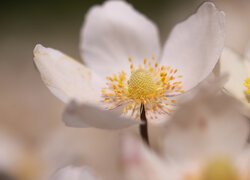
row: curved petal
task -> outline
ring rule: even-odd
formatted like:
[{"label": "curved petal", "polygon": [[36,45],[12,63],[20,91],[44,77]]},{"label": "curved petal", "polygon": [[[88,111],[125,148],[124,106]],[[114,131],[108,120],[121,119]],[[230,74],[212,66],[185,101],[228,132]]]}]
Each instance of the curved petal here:
[{"label": "curved petal", "polygon": [[136,11],[133,7],[124,1],[109,1],[100,6],[94,6],[88,13],[81,31],[81,42],[80,46],[81,50],[81,54],[87,66],[94,70],[95,72],[100,74],[105,77],[110,74],[129,69],[128,58],[130,57],[135,61],[141,61],[142,63],[144,58],[151,58],[153,54],[157,56],[159,53],[160,45],[156,26],[144,16]]},{"label": "curved petal", "polygon": [[214,5],[209,2],[205,2],[199,9],[196,14],[195,14],[190,17],[185,21],[175,26],[171,33],[169,38],[165,45],[162,60],[162,64],[173,67],[178,69],[179,73],[183,75],[184,86],[185,90],[189,90],[195,86],[207,77],[212,71],[220,57],[223,47],[224,43],[225,29],[225,16],[223,12],[218,11]]},{"label": "curved petal", "polygon": [[231,94],[242,101],[243,102],[247,103],[247,99],[246,99],[244,91],[245,89],[243,84],[246,79],[248,75],[247,68],[245,60],[231,50],[227,48],[225,48],[222,54],[220,61],[220,73],[223,74],[228,74],[229,78],[227,82],[225,83],[224,88]]},{"label": "curved petal", "polygon": [[75,99],[82,102],[86,102],[88,101],[92,102],[96,102],[97,96],[91,87],[90,81],[91,77],[91,72],[81,64],[57,50],[49,48],[46,48],[41,45],[36,45],[34,52],[34,62],[40,73],[43,81],[53,94],[63,101],[63,102],[67,102],[71,99]]},{"label": "curved petal", "polygon": [[85,104],[80,104],[74,101],[70,102],[72,103],[69,103],[64,112],[63,116],[63,120],[67,126],[74,127],[84,128],[85,127],[93,127],[103,129],[119,129],[129,127],[129,126],[138,124],[140,123],[134,120],[131,120],[116,114],[111,111],[92,106]]}]

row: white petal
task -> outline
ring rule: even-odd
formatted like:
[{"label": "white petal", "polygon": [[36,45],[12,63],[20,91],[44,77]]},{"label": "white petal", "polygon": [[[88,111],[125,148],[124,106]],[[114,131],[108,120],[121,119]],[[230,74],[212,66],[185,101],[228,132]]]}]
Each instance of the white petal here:
[{"label": "white petal", "polygon": [[185,21],[175,26],[171,33],[169,38],[166,43],[165,46],[162,59],[162,64],[173,67],[178,69],[179,73],[183,75],[184,87],[186,90],[191,89],[207,77],[212,71],[220,57],[224,43],[225,30],[224,25],[225,24],[224,13],[217,10],[215,6],[209,2],[205,2],[199,9],[196,14],[195,14],[190,17]]},{"label": "white petal", "polygon": [[79,167],[71,165],[58,170],[52,177],[51,180],[97,180],[97,179],[90,170],[89,168],[85,167]]},{"label": "white petal", "polygon": [[34,50],[34,61],[41,75],[43,81],[53,94],[63,101],[67,102],[71,99],[75,99],[82,102],[91,101],[91,102],[95,101],[96,97],[97,97],[91,87],[90,81],[91,77],[91,72],[81,64],[69,57],[57,50],[50,48],[46,48],[41,45],[37,45]]},{"label": "white petal", "polygon": [[169,158],[167,162],[162,161],[163,157],[158,157],[151,151],[141,144],[138,140],[127,137],[122,143],[123,147],[122,152],[122,159],[124,164],[126,177],[130,180],[175,180],[186,179],[187,174],[194,174],[194,172],[197,172],[199,164],[194,160],[184,163],[178,164],[178,161],[171,161]]},{"label": "white petal", "polygon": [[100,108],[92,106],[85,104],[80,104],[76,102],[72,101],[66,108],[66,109],[63,116],[63,120],[67,126],[76,127],[93,127],[103,129],[119,129],[128,127],[132,125],[138,124],[140,123],[134,120],[131,120],[116,114],[109,110],[104,110]]},{"label": "white petal", "polygon": [[163,161],[159,158],[154,153],[150,151],[139,141],[138,140],[128,136],[129,137],[125,137],[122,143],[123,147],[122,148],[122,158],[125,170],[126,179],[133,180],[161,180],[172,179],[168,173],[166,172],[167,170]]},{"label": "white petal", "polygon": [[246,61],[241,57],[231,50],[227,48],[225,48],[222,54],[222,56],[220,60],[220,73],[223,74],[228,74],[229,78],[227,82],[225,83],[224,88],[231,94],[246,104],[247,102],[244,91],[245,91],[244,82],[246,79],[248,75],[247,70]]},{"label": "white petal", "polygon": [[141,14],[136,11],[133,7],[124,1],[107,1],[104,5],[93,7],[88,13],[84,24],[82,28],[81,37],[81,54],[88,67],[92,68],[95,72],[103,75],[104,76],[124,70],[129,70],[128,58],[132,57],[134,61],[138,61],[142,62],[144,58],[151,58],[154,53],[155,56],[159,55],[160,46],[157,29],[154,24]]},{"label": "white petal", "polygon": [[[197,158],[205,158],[218,155],[236,155],[241,152],[247,141],[249,133],[249,128],[247,120],[236,109],[235,101],[224,95],[215,96],[213,95],[206,96],[197,98],[188,103],[177,111],[166,130],[165,147],[167,156],[181,160]],[[202,96],[202,92],[200,92],[200,96]]]}]

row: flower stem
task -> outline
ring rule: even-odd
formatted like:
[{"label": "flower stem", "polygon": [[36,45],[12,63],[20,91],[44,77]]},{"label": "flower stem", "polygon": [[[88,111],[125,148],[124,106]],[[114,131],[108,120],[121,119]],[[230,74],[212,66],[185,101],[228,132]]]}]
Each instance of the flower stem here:
[{"label": "flower stem", "polygon": [[140,113],[140,118],[143,123],[143,124],[140,125],[140,134],[144,142],[149,146],[148,130],[147,120],[145,111],[145,107],[144,104],[141,104],[140,111],[141,115]]}]

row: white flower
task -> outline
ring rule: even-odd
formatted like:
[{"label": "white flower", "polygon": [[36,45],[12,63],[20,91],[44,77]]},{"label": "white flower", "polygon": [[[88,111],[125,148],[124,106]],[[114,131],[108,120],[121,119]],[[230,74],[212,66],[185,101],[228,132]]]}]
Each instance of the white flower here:
[{"label": "white flower", "polygon": [[246,148],[249,131],[248,121],[235,109],[235,101],[224,94],[216,95],[216,91],[211,91],[207,92],[201,89],[196,97],[192,101],[185,104],[177,110],[172,120],[166,125],[164,140],[164,149],[163,153],[165,158],[159,157],[146,148],[142,143],[132,138],[125,138],[123,145],[123,160],[127,179],[132,180],[152,180],[163,180],[167,179],[176,180],[184,180],[188,179],[195,180],[207,179],[216,180],[229,180],[227,179],[240,180],[249,179],[249,162],[250,158],[249,153],[249,148]]},{"label": "white flower", "polygon": [[191,159],[208,158],[214,155],[234,156],[240,153],[246,144],[249,133],[249,128],[247,119],[241,115],[237,108],[239,104],[233,99],[224,94],[214,95],[218,93],[211,91],[209,93],[202,89],[201,89],[197,96],[190,102],[188,102],[176,111],[175,115],[172,116],[173,120],[166,126],[166,134],[164,146],[168,157],[183,161]]},{"label": "white flower", "polygon": [[172,159],[164,160],[148,149],[143,144],[138,141],[134,139],[129,138],[125,140],[124,152],[123,153],[124,173],[127,180],[189,180],[246,180],[250,178],[249,173],[249,158],[249,154],[241,154],[236,158],[228,157],[220,154],[220,155],[212,157],[205,159],[190,159],[187,161],[177,161]]},{"label": "white flower", "polygon": [[240,100],[240,101],[244,103],[245,107],[249,108],[250,106],[250,78],[249,80],[250,74],[250,61],[249,57],[246,52],[245,56],[241,56],[232,50],[228,48],[225,48],[222,54],[222,56],[219,62],[220,62],[220,74],[228,74],[229,78],[224,87],[227,93],[228,93]]},{"label": "white flower", "polygon": [[[91,8],[86,17],[81,34],[81,55],[87,67],[75,61],[71,58],[56,50],[37,45],[34,51],[34,60],[44,82],[55,96],[69,104],[64,114],[64,120],[67,125],[78,127],[92,127],[112,129],[126,127],[138,122],[131,120],[119,115],[124,114],[136,119],[140,116],[140,105],[144,105],[147,117],[150,121],[154,119],[159,120],[171,111],[175,105],[175,96],[180,94],[193,88],[208,76],[212,71],[220,56],[224,42],[224,13],[217,10],[213,3],[204,3],[196,13],[183,22],[175,26],[171,33],[162,50],[161,49],[158,35],[158,31],[155,25],[144,16],[136,11],[133,7],[124,1],[107,1],[104,5]],[[105,109],[111,109],[114,111],[106,111]],[[69,103],[72,99],[76,101]]]}]

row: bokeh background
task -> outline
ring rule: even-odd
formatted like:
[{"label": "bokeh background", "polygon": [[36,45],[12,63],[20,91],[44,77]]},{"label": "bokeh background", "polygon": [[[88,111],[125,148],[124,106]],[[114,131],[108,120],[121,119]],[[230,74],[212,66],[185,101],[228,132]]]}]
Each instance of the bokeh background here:
[{"label": "bokeh background", "polygon": [[[95,134],[94,136],[97,141],[104,134],[113,135],[112,133],[101,130],[86,129],[79,129],[65,128],[61,120],[61,116],[64,106],[62,103],[51,94],[41,81],[40,77],[33,64],[33,48],[38,43],[60,50],[80,61],[79,50],[79,33],[84,19],[84,15],[90,7],[96,4],[101,4],[103,0],[74,0],[70,1],[64,0],[10,0],[1,2],[0,9],[0,132],[4,131],[31,147],[36,147],[48,140],[49,136],[63,126],[66,130],[64,131],[73,131],[79,133],[78,138],[84,142],[88,133]],[[134,7],[152,20],[158,25],[163,43],[172,27],[177,23],[185,19],[196,10],[203,1],[199,0],[156,0],[152,1],[138,0],[128,0]],[[226,44],[240,53],[244,53],[244,48],[247,47],[249,30],[249,0],[216,0],[215,3],[218,7],[226,12],[228,19],[228,34]]]}]

